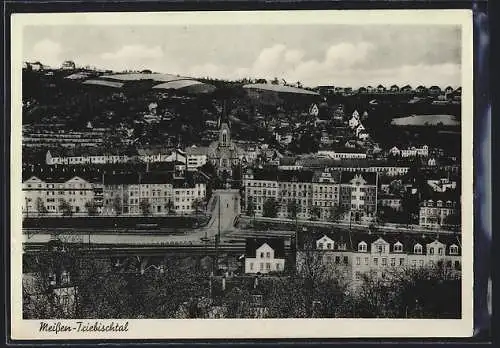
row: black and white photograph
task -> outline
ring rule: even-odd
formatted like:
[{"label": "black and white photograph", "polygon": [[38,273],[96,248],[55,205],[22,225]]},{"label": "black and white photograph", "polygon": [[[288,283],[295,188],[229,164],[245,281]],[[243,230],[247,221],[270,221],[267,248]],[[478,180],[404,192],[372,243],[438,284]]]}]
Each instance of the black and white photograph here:
[{"label": "black and white photograph", "polygon": [[[378,323],[391,318],[410,325],[405,334],[427,335],[427,331],[413,332],[424,323],[455,323],[471,325],[472,301],[472,119],[471,58],[467,16],[445,17],[440,15],[374,16],[342,12],[328,16],[310,10],[308,17],[284,13],[226,13],[223,21],[214,13],[168,14],[129,13],[122,20],[112,14],[58,14],[23,19],[13,73],[17,111],[19,154],[16,167],[17,203],[12,205],[20,229],[11,231],[19,280],[12,295],[18,297],[19,321],[34,323],[30,335],[73,334],[127,335],[137,321],[147,330],[149,319],[163,320],[202,319],[207,330],[222,331],[237,319],[251,319],[263,331],[268,319],[368,319]],[[263,336],[247,327],[236,335]],[[348,329],[356,331],[356,320]]]}]

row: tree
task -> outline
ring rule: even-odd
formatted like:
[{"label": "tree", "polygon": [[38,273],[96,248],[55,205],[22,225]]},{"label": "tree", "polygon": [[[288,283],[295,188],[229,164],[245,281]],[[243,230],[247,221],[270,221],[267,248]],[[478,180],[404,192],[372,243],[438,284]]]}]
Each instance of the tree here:
[{"label": "tree", "polygon": [[59,211],[63,213],[61,214],[64,216],[72,216],[73,212],[72,211],[72,207],[65,199],[61,199],[59,205]]},{"label": "tree", "polygon": [[88,200],[85,204],[85,208],[87,209],[87,212],[89,216],[93,216],[97,215],[98,211],[96,202],[93,200],[89,201]]},{"label": "tree", "polygon": [[194,199],[192,203],[192,207],[195,211],[196,213],[200,213],[204,208],[204,204],[203,200],[202,200],[198,198]]},{"label": "tree", "polygon": [[254,205],[253,200],[249,199],[247,203],[246,215],[251,216],[255,216],[255,203]]},{"label": "tree", "polygon": [[292,200],[287,203],[287,207],[288,217],[292,219],[295,219],[297,216],[299,210],[299,206],[295,200]]},{"label": "tree", "polygon": [[151,205],[148,199],[146,198],[144,198],[140,200],[139,205],[140,205],[140,209],[143,215],[146,216],[151,214]]},{"label": "tree", "polygon": [[113,208],[117,216],[121,214],[122,212],[122,207],[123,209],[122,203],[122,199],[120,196],[116,195],[113,199]]},{"label": "tree", "polygon": [[279,206],[277,201],[273,198],[269,198],[264,202],[263,207],[263,215],[264,217],[268,217],[275,218],[277,215]]},{"label": "tree", "polygon": [[40,216],[42,216],[48,213],[48,211],[43,201],[39,196],[36,201],[37,211]]},{"label": "tree", "polygon": [[311,218],[313,220],[318,220],[321,216],[321,210],[319,206],[313,205],[310,210]]},{"label": "tree", "polygon": [[460,210],[457,212],[449,215],[444,218],[444,224],[455,228],[460,226],[461,224],[461,217]]},{"label": "tree", "polygon": [[166,207],[167,210],[169,214],[175,213],[175,205],[173,201],[172,200],[168,200]]},{"label": "tree", "polygon": [[332,205],[329,212],[329,217],[328,217],[331,222],[336,222],[344,215],[347,210],[344,206],[340,205]]}]

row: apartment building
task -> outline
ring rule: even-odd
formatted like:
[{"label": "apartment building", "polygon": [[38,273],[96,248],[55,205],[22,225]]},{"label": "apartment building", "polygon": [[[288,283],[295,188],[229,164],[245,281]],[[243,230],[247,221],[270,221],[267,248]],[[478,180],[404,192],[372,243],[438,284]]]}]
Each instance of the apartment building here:
[{"label": "apartment building", "polygon": [[180,173],[162,172],[145,172],[147,173],[111,174],[104,175],[104,182],[103,195],[104,199],[103,210],[103,215],[161,215],[173,213],[180,214],[189,214],[195,211],[194,203],[204,201],[206,196],[206,183],[203,177],[193,172]]},{"label": "apartment building", "polygon": [[341,174],[340,193],[340,204],[348,214],[347,215],[347,220],[357,223],[368,222],[376,219],[377,202],[378,173],[356,173],[344,172]]},{"label": "apartment building", "polygon": [[24,216],[29,217],[65,214],[87,214],[88,209],[87,204],[95,205],[97,210],[100,211],[99,201],[103,198],[99,187],[95,183],[94,179],[77,176],[70,173],[59,173],[57,174],[50,174],[42,178],[41,176],[31,176],[25,179],[22,184],[23,196],[23,200],[22,211]]},{"label": "apartment building", "polygon": [[340,202],[340,172],[316,172],[313,177],[312,184],[312,199],[313,205],[319,208],[319,220],[327,220],[330,218],[332,207],[338,207]]},{"label": "apartment building", "polygon": [[388,279],[397,272],[409,269],[417,269],[421,267],[437,268],[444,269],[455,275],[459,275],[461,271],[461,245],[459,237],[453,236],[432,236],[404,234],[392,234],[350,233],[344,230],[343,232],[316,234],[308,236],[303,236],[299,243],[296,266],[298,270],[303,269],[308,260],[315,259],[315,267],[320,266],[322,271],[329,275],[341,276],[349,285],[356,286],[362,283],[363,275],[371,274],[383,279]]},{"label": "apartment building", "polygon": [[271,199],[276,201],[278,205],[277,217],[286,218],[291,216],[289,209],[294,204],[298,207],[297,218],[302,219],[308,219],[312,217],[312,209],[319,209],[319,219],[328,220],[333,207],[343,206],[346,213],[343,218],[347,220],[352,219],[353,222],[366,222],[376,217],[377,173],[342,173],[330,171],[294,170],[278,170],[271,168],[265,169],[247,169],[243,176],[243,196],[242,200],[244,211],[248,211],[249,205],[253,206],[256,216],[262,216],[264,203]]}]

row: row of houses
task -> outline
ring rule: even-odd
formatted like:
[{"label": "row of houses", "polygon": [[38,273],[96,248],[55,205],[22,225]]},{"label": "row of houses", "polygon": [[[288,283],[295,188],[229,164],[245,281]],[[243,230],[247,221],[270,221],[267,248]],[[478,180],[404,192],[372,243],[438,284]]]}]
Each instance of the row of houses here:
[{"label": "row of houses", "polygon": [[315,210],[318,219],[327,220],[335,209],[340,208],[344,212],[338,219],[351,219],[357,222],[367,222],[376,219],[377,184],[378,174],[374,173],[329,172],[329,171],[318,172],[302,170],[249,169],[244,173],[242,186],[244,210],[254,209],[255,216],[264,216],[264,203],[271,199],[279,204],[277,217],[288,218],[291,212],[287,210],[291,203],[295,203],[299,208],[297,212],[297,218],[307,219],[312,218]]},{"label": "row of houses", "polygon": [[246,244],[244,272],[248,274],[279,272],[295,268],[300,272],[308,272],[323,273],[327,276],[340,276],[345,281],[353,285],[357,285],[361,282],[363,275],[370,273],[382,279],[386,278],[398,271],[423,267],[444,269],[455,275],[461,274],[461,242],[458,236],[433,236],[402,234],[385,235],[368,233],[339,232],[328,234],[313,234],[300,237],[294,265],[285,264],[291,260],[286,257],[284,240],[279,238],[247,239]]},{"label": "row of houses", "polygon": [[[284,157],[280,159],[278,169],[283,170],[300,170],[304,169],[319,170],[332,170],[346,172],[363,172],[367,173],[371,172],[389,176],[399,176],[407,174],[410,168],[409,164],[399,164],[383,160],[366,159],[366,154],[361,154],[358,152],[337,152],[326,150],[320,150],[318,154],[313,156],[291,157]],[[347,156],[340,160],[335,157],[342,157],[343,155]]]},{"label": "row of houses", "polygon": [[381,84],[375,87],[369,85],[365,87],[363,86],[355,90],[351,87],[319,86],[317,88],[321,93],[326,94],[330,93],[333,94],[342,94],[347,95],[356,93],[359,94],[411,94],[413,93],[422,94],[426,93],[435,96],[443,94],[455,94],[460,95],[462,88],[460,87],[455,88],[448,86],[443,89],[441,87],[437,86],[426,87],[421,85],[415,88],[409,85],[401,87],[395,84],[388,88]]},{"label": "row of houses", "polygon": [[[383,206],[392,208],[397,212],[403,210],[403,196],[389,193],[387,189],[379,180],[377,172],[356,172],[328,170],[324,171],[300,170],[277,170],[268,168],[266,169],[249,169],[243,174],[242,197],[243,210],[259,216],[267,215],[264,205],[270,200],[278,206],[276,217],[281,218],[288,218],[293,215],[291,211],[294,202],[298,208],[296,216],[301,219],[315,218],[326,221],[334,219],[359,223],[369,223],[376,220],[378,208]],[[436,184],[432,179],[428,185],[429,189],[422,194],[410,184],[408,188],[404,185],[404,189],[416,197],[420,197],[419,218],[419,225],[428,228],[437,228],[448,224],[452,216],[459,216],[460,204],[456,187],[456,182],[448,182],[443,179],[438,181],[446,186],[450,190],[444,191],[435,189]],[[459,225],[459,220],[453,223]]]},{"label": "row of houses", "polygon": [[160,215],[173,213],[180,214],[194,213],[198,205],[206,199],[206,181],[204,177],[195,172],[176,173],[168,172],[145,172],[147,173],[104,174],[100,177],[89,177],[67,174],[27,177],[23,182],[22,186],[24,198],[22,210],[24,216],[58,215],[62,214],[71,215]]}]

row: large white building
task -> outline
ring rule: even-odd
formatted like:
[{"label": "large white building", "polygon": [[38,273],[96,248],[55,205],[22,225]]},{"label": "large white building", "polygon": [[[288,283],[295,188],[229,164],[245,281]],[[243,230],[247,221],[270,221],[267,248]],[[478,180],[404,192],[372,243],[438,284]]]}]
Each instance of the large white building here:
[{"label": "large white building", "polygon": [[65,175],[49,176],[43,178],[36,176],[32,176],[23,181],[22,185],[23,193],[23,203],[22,207],[23,215],[27,217],[58,215],[71,213],[76,215],[87,214],[88,211],[87,204],[93,204],[99,213],[101,208],[99,206],[102,199],[102,186],[78,176],[69,173]]},{"label": "large white building", "polygon": [[446,236],[440,237],[405,234],[380,235],[367,233],[352,233],[346,232],[331,234],[314,234],[308,239],[300,241],[297,259],[297,269],[301,268],[306,258],[317,257],[330,271],[342,274],[348,285],[356,286],[360,284],[364,275],[371,274],[383,279],[391,277],[399,271],[424,267],[444,269],[458,276],[461,272],[461,247],[460,238],[453,236]]}]

